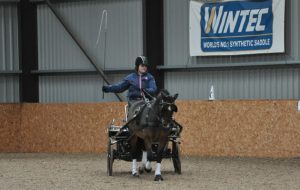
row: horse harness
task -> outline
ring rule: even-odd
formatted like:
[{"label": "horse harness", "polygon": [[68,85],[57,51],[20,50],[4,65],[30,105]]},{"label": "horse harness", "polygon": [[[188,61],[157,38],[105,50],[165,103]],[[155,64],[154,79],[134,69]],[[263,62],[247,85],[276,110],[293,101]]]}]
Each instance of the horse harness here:
[{"label": "horse harness", "polygon": [[[140,107],[135,111],[137,112],[133,115],[132,119],[136,118],[140,114],[147,108],[148,108],[148,111],[146,115],[146,121],[147,123],[151,123],[155,123],[155,121],[151,121],[151,122],[149,120],[149,114],[152,109],[150,101],[145,101],[145,104],[141,107]],[[174,105],[174,102],[168,103],[170,102],[164,102],[162,99],[161,102],[158,104],[161,106],[160,110],[157,115],[155,116],[157,122],[158,120],[159,124],[162,124],[162,126],[167,126],[167,124],[164,124],[161,112],[162,112],[163,109],[166,105],[170,107],[166,108],[169,110],[167,111],[172,111],[171,105]]]}]

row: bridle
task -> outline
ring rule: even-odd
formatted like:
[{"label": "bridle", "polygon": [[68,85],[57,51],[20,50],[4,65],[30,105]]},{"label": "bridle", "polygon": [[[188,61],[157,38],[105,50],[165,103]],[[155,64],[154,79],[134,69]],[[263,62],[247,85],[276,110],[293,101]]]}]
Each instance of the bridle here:
[{"label": "bridle", "polygon": [[[176,110],[172,109],[175,107],[177,108],[175,104],[175,100],[174,100],[171,102],[167,102],[163,100],[161,100],[160,104],[159,102],[160,109],[159,114],[160,122],[164,125],[162,126],[166,126],[170,123],[169,122],[172,118],[172,114],[178,110]],[[167,111],[170,112],[170,116],[164,117],[163,116],[163,111]]]},{"label": "bridle", "polygon": [[172,118],[172,117],[165,119],[163,116],[163,110],[165,110],[170,112],[174,112],[178,111],[173,110],[173,106],[174,107],[178,108],[177,107],[175,104],[175,100],[173,100],[170,102],[164,101],[162,97],[161,96],[161,100],[157,100],[157,98],[152,96],[151,94],[146,91],[142,89],[143,93],[144,91],[143,98],[146,104],[145,105],[143,108],[144,110],[147,106],[148,110],[148,113],[146,114],[147,118],[147,122],[149,122],[148,118],[149,116],[150,111],[154,111],[152,105],[151,107],[151,103],[149,100],[144,94],[145,94],[152,99],[152,102],[159,101],[161,101],[157,104],[159,105],[159,109],[158,113],[155,114],[156,121],[157,121],[164,126],[167,126],[169,122]]}]

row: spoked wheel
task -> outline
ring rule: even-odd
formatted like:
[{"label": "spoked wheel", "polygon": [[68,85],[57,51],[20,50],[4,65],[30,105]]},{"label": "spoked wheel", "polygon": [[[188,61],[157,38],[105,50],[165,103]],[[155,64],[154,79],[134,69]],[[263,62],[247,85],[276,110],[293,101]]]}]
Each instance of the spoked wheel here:
[{"label": "spoked wheel", "polygon": [[111,142],[111,141],[110,137],[108,140],[107,149],[107,174],[108,176],[112,176],[113,170],[113,169],[114,153]]},{"label": "spoked wheel", "polygon": [[180,153],[180,147],[178,142],[172,142],[172,159],[175,172],[176,173],[181,174],[181,168]]}]

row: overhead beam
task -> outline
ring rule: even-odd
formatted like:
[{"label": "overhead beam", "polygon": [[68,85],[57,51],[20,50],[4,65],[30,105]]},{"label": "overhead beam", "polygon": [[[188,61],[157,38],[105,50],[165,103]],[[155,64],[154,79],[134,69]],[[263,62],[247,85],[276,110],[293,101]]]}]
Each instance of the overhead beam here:
[{"label": "overhead beam", "polygon": [[265,69],[270,69],[291,68],[300,68],[300,60],[292,60],[290,61],[278,61],[269,63],[267,62],[263,62],[259,63],[255,62],[243,63],[227,63],[219,64],[221,63],[215,64],[207,64],[203,63],[203,64],[188,65],[184,65],[164,66],[158,66],[157,68],[158,70],[162,70],[168,72],[185,72],[190,71],[188,72],[195,71],[214,71],[235,70],[244,70]]},{"label": "overhead beam", "polygon": [[7,71],[5,70],[0,70],[0,76],[18,76],[22,74],[22,71],[18,70]]},{"label": "overhead beam", "polygon": [[[52,0],[53,3],[57,3],[70,2],[75,2],[86,1],[88,0]],[[46,0],[30,0],[30,2],[39,3],[46,3]],[[96,1],[98,0],[94,0],[92,1]]]},{"label": "overhead beam", "polygon": [[0,0],[0,3],[13,3],[20,2],[20,0]]},{"label": "overhead beam", "polygon": [[[95,70],[89,69],[61,69],[59,70],[32,70],[31,73],[37,75],[49,76],[60,75],[95,75],[99,73]],[[123,73],[125,74],[129,72],[132,72],[132,68],[125,69],[125,68],[123,69],[105,69],[104,72],[106,74],[118,74]],[[1,76],[1,71],[0,74]]]}]

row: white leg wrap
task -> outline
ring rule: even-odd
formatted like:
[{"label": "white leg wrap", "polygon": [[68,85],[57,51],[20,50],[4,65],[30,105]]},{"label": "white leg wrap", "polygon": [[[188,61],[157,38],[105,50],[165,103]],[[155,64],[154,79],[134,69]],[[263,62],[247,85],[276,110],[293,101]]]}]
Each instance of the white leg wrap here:
[{"label": "white leg wrap", "polygon": [[149,161],[147,161],[145,166],[147,170],[148,169],[151,169],[151,162]]},{"label": "white leg wrap", "polygon": [[155,175],[161,175],[161,165],[162,164],[158,163],[156,165]]},{"label": "white leg wrap", "polygon": [[138,169],[138,164],[136,159],[133,159],[132,162],[132,174],[138,173],[137,167]]},{"label": "white leg wrap", "polygon": [[143,151],[142,158],[142,163],[145,165],[147,161],[147,151]]},{"label": "white leg wrap", "polygon": [[142,160],[143,166],[147,169],[151,169],[151,162],[147,160],[147,151],[143,151],[143,155]]}]

